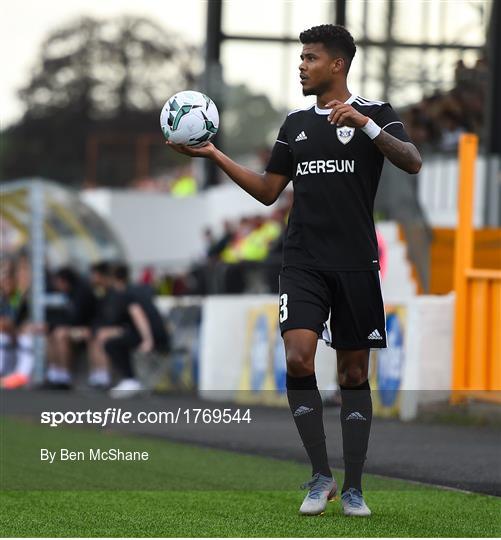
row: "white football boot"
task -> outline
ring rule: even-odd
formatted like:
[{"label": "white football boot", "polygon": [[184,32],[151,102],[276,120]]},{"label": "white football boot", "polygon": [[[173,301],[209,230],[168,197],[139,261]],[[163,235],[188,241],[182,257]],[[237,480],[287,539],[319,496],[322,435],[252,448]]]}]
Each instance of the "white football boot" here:
[{"label": "white football boot", "polygon": [[307,515],[317,515],[324,512],[328,501],[329,501],[335,498],[337,493],[337,485],[335,479],[318,473],[316,473],[309,482],[306,483],[301,486],[302,489],[309,489],[308,493],[305,498],[299,510],[300,514]]},{"label": "white football boot", "polygon": [[365,502],[361,492],[354,488],[349,488],[346,492],[342,493],[341,498],[342,505],[344,514],[348,516],[357,516],[361,517],[370,516],[371,512]]}]

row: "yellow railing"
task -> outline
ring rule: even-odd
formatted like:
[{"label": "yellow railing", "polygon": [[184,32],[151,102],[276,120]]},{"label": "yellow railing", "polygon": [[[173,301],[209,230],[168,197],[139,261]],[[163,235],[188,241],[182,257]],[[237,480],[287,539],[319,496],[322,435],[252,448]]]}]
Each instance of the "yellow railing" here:
[{"label": "yellow railing", "polygon": [[501,271],[478,269],[473,269],[473,227],[472,223],[474,195],[475,172],[478,144],[477,135],[465,134],[461,136],[459,149],[458,225],[455,239],[454,286],[456,295],[454,329],[453,379],[453,401],[457,402],[469,397],[484,400],[501,402]]}]

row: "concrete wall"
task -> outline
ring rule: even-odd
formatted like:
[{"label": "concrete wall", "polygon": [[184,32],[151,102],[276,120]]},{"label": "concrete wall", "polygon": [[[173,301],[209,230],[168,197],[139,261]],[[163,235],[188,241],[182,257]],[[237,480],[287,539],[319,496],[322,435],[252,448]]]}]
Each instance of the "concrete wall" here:
[{"label": "concrete wall", "polygon": [[170,267],[185,266],[192,260],[200,258],[204,250],[203,235],[204,228],[209,226],[218,234],[225,219],[238,219],[242,216],[271,213],[274,207],[266,207],[236,186],[232,185],[224,185],[208,190],[196,196],[185,198],[174,198],[167,194],[142,192],[131,190],[116,190],[100,189],[81,192],[81,199],[103,217],[121,240],[129,258],[129,262],[135,267],[151,264],[165,265]]},{"label": "concrete wall", "polygon": [[[274,376],[285,369],[285,357],[276,359],[275,347],[283,348],[281,339],[276,332],[278,306],[276,297],[272,295],[211,296],[202,300],[202,324],[200,341],[199,394],[206,399],[226,399],[238,401],[243,393],[252,394],[256,402],[270,403],[268,398],[273,394],[278,395]],[[454,296],[422,296],[406,300],[392,306],[398,308],[403,315],[403,343],[399,346],[397,374],[399,392],[398,413],[402,419],[411,419],[416,416],[419,404],[447,400],[450,395],[452,362],[453,308]],[[318,385],[321,392],[331,390],[336,379],[336,352],[319,340],[315,360]],[[256,312],[266,318],[268,326],[264,336],[256,332]],[[252,389],[253,372],[263,372],[263,381],[258,388]],[[386,360],[393,361],[391,354],[385,356]],[[385,360],[378,357],[377,362]]]}]

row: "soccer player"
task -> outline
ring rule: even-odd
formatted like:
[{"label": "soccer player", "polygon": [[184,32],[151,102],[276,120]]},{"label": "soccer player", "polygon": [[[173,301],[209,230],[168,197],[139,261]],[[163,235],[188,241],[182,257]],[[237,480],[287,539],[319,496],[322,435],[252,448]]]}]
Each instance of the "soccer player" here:
[{"label": "soccer player", "polygon": [[318,339],[322,336],[330,309],[332,344],[337,353],[337,367],[342,399],[341,418],[345,475],[341,498],[344,514],[355,516],[367,516],[371,514],[363,498],[361,478],[368,445],[372,414],[368,367],[370,349],[386,347],[385,317],[380,285],[378,251],[373,216],[373,205],[385,156],[396,166],[411,174],[417,173],[421,166],[420,154],[410,140],[400,119],[388,103],[366,99],[350,92],[347,86],[347,76],[356,48],[353,38],[343,26],[320,25],[300,33],[300,40],[303,45],[299,73],[303,94],[316,96],[316,104],[290,112],[281,127],[265,172],[258,174],[238,165],[210,143],[197,149],[167,143],[170,147],[187,155],[212,159],[239,186],[267,206],[273,203],[292,178],[294,198],[283,250],[283,264],[279,279],[280,291],[279,321],[285,345],[287,365],[287,395],[295,423],[312,465],[312,479],[305,485],[309,490],[300,508],[300,514],[319,515],[338,490],[328,464],[322,413],[322,403],[315,377],[314,360]]}]

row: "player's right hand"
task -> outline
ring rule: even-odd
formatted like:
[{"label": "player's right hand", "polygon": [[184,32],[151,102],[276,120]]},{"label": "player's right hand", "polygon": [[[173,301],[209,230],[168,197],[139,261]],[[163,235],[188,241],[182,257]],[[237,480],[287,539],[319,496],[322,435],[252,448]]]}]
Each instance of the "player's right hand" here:
[{"label": "player's right hand", "polygon": [[184,145],[175,144],[169,141],[166,141],[166,145],[176,151],[183,154],[193,157],[211,157],[215,150],[215,146],[210,142],[205,143],[203,146],[197,147],[192,147]]}]

